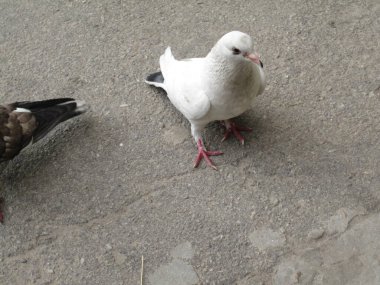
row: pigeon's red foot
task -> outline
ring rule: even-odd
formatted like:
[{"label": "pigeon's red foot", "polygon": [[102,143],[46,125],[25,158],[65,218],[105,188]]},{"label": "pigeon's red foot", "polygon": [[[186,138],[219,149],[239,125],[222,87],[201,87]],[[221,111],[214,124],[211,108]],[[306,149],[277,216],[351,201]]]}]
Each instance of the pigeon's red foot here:
[{"label": "pigeon's red foot", "polygon": [[248,132],[252,131],[252,128],[245,127],[236,125],[233,121],[229,120],[224,121],[224,123],[226,129],[222,142],[224,141],[232,134],[239,140],[242,145],[244,145],[244,138],[241,134],[242,131]]},{"label": "pigeon's red foot", "polygon": [[204,158],[208,166],[212,167],[215,170],[217,170],[217,168],[209,157],[209,156],[213,156],[222,155],[223,153],[224,152],[216,151],[208,151],[204,149],[203,143],[201,139],[199,139],[197,143],[198,150],[198,154],[195,161],[194,166],[194,168],[198,167],[202,159],[203,158]]}]

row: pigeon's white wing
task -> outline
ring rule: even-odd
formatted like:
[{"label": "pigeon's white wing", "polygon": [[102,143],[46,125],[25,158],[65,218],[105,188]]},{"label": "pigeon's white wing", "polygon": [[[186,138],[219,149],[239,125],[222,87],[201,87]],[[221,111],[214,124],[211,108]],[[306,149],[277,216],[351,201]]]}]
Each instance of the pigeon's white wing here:
[{"label": "pigeon's white wing", "polygon": [[205,116],[210,109],[211,105],[209,99],[205,94],[202,87],[202,76],[204,60],[200,58],[189,59],[178,61],[174,58],[169,47],[168,47],[165,52],[160,58],[160,65],[164,80],[164,88],[167,92],[169,98],[172,103],[187,119],[192,120],[200,119]]},{"label": "pigeon's white wing", "polygon": [[207,96],[202,92],[197,93],[189,93],[188,95],[184,94],[177,96],[169,97],[169,98],[175,107],[189,120],[199,120],[207,114],[210,109],[211,105],[209,100]]}]

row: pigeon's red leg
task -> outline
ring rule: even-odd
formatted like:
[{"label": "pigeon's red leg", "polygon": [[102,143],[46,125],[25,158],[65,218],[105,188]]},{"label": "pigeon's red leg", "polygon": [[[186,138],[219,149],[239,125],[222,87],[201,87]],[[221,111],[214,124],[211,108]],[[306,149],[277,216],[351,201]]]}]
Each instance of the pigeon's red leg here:
[{"label": "pigeon's red leg", "polygon": [[203,143],[201,139],[199,139],[197,143],[198,150],[198,154],[195,161],[194,166],[194,168],[198,167],[202,159],[203,158],[204,158],[208,166],[212,167],[215,170],[217,170],[216,166],[213,163],[209,157],[209,156],[213,156],[222,155],[223,153],[224,152],[216,151],[207,151],[204,147]]},{"label": "pigeon's red leg", "polygon": [[243,146],[244,144],[244,138],[241,134],[240,132],[244,131],[248,132],[252,131],[252,128],[245,127],[236,125],[232,120],[225,120],[224,123],[224,125],[226,129],[222,142],[224,141],[232,134],[240,141]]}]

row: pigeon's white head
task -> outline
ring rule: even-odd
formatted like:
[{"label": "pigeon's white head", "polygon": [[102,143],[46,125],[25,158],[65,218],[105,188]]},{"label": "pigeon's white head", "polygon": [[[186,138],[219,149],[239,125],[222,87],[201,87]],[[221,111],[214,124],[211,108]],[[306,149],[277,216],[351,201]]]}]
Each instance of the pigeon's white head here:
[{"label": "pigeon's white head", "polygon": [[224,35],[216,44],[212,50],[212,53],[216,54],[232,60],[238,62],[243,62],[249,60],[263,67],[263,65],[258,55],[253,52],[253,45],[252,40],[250,36],[244,33],[237,31],[233,31]]}]

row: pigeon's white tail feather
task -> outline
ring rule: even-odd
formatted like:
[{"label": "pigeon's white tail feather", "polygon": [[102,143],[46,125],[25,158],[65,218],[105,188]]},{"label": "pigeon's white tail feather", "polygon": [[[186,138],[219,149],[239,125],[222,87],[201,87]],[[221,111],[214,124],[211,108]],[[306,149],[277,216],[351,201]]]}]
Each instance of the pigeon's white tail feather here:
[{"label": "pigeon's white tail feather", "polygon": [[165,78],[165,74],[169,74],[167,73],[170,69],[170,67],[175,60],[171,52],[171,48],[169,46],[165,51],[165,52],[160,58],[160,63],[161,73],[160,71],[149,75],[145,81],[147,84],[152,85],[156,87],[164,89],[166,92],[166,86],[164,78]]},{"label": "pigeon's white tail feather", "polygon": [[154,82],[146,80],[145,79],[145,83],[146,83],[153,86],[164,89],[165,91],[165,87],[164,83]]},{"label": "pigeon's white tail feather", "polygon": [[89,111],[89,105],[86,104],[85,101],[75,100],[77,108],[76,106],[76,112],[81,113],[83,113],[87,111],[88,109]]},{"label": "pigeon's white tail feather", "polygon": [[171,66],[175,61],[175,59],[171,51],[171,47],[167,47],[164,54],[160,56],[160,67],[164,77],[165,79],[165,75],[168,74],[168,70],[169,71]]},{"label": "pigeon's white tail feather", "polygon": [[15,112],[26,113],[30,113],[30,110],[23,108],[15,108],[17,109],[13,111]]},{"label": "pigeon's white tail feather", "polygon": [[72,99],[74,100],[69,101],[59,104],[60,105],[67,105],[75,103],[75,105],[76,103],[75,114],[81,114],[89,110],[89,105],[88,105],[84,102],[86,101],[78,100]]}]

